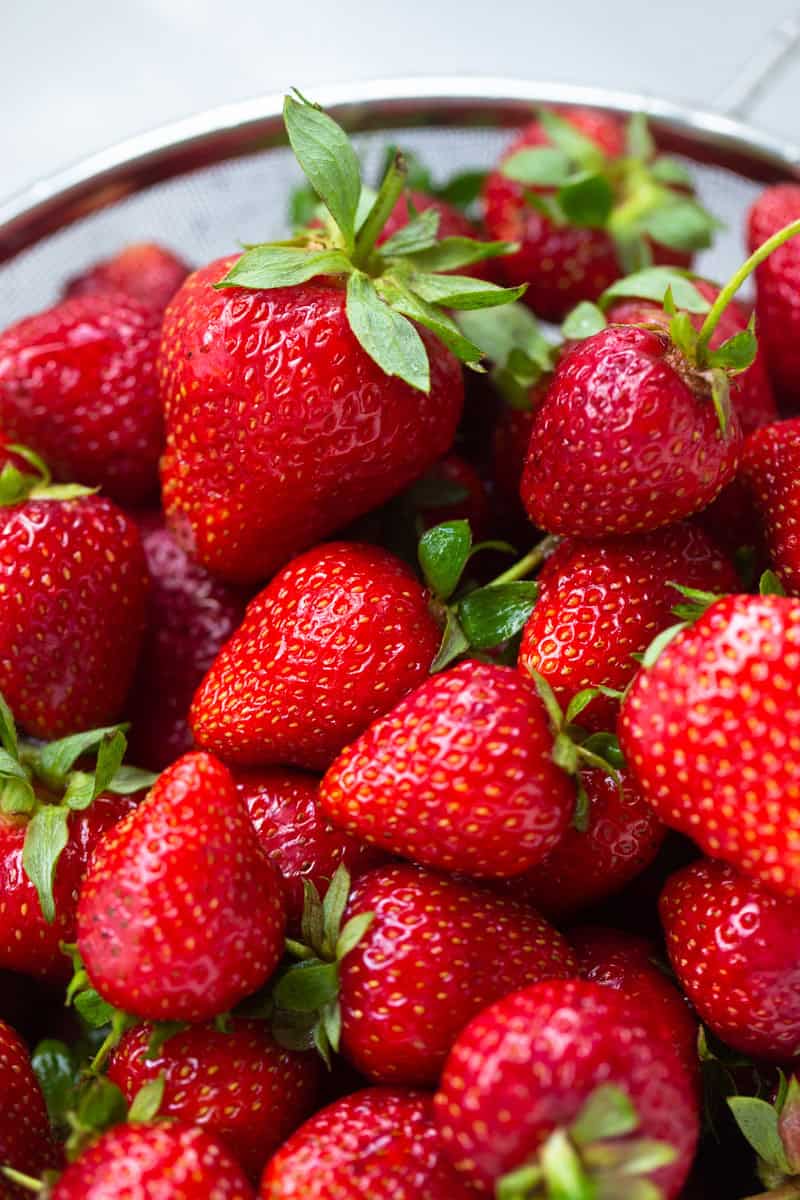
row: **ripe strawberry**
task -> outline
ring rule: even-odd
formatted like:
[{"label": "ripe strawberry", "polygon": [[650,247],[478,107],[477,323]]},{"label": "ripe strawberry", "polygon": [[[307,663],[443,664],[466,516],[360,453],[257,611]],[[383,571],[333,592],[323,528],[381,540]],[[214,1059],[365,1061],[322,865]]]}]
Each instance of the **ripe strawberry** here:
[{"label": "ripe strawberry", "polygon": [[[446,1152],[467,1183],[483,1194],[491,1193],[499,1180],[520,1168],[520,1184],[537,1165],[548,1183],[568,1168],[576,1194],[624,1196],[627,1155],[634,1163],[638,1141],[628,1136],[635,1131],[651,1146],[654,1138],[662,1150],[638,1169],[670,1200],[679,1194],[690,1167],[698,1135],[697,1102],[687,1076],[676,1063],[673,1049],[652,1035],[647,1009],[625,994],[597,984],[575,980],[543,982],[498,1001],[479,1014],[458,1037],[447,1064],[433,1105]],[[607,1120],[615,1131],[610,1145],[617,1153],[603,1154]]]},{"label": "ripe strawberry", "polygon": [[458,882],[406,864],[373,870],[354,883],[344,919],[374,912],[374,919],[356,947],[340,963],[341,1051],[363,1074],[379,1082],[435,1085],[457,1033],[486,1005],[511,992],[544,979],[574,975],[576,963],[565,939],[534,911],[504,898],[493,896],[468,883]]},{"label": "ripe strawberry", "polygon": [[[642,654],[657,633],[674,623],[673,607],[681,598],[672,584],[714,592],[738,591],[738,580],[732,566],[700,530],[688,524],[678,524],[650,534],[593,543],[567,538],[547,561],[539,575],[540,594],[525,627],[519,655],[519,667],[524,674],[534,670],[545,677],[563,705],[584,688],[601,685],[620,691],[626,687],[638,667],[634,656]],[[613,727],[618,706],[613,697],[598,695],[580,714],[580,724],[593,730]]]},{"label": "ripe strawberry", "polygon": [[800,681],[800,602],[780,596],[729,596],[712,603],[703,616],[675,637],[651,666],[639,672],[622,707],[619,729],[621,746],[635,783],[665,823],[689,835],[708,855],[724,859],[778,893],[794,897],[800,890],[800,828],[795,818],[800,762],[795,750],[800,743],[800,711],[794,701]]},{"label": "ripe strawberry", "polygon": [[405,565],[381,548],[353,543],[327,543],[291,561],[249,605],[242,626],[219,653],[195,697],[189,719],[196,742],[229,762],[248,764],[287,763],[311,769],[325,769],[342,747],[362,732],[372,719],[387,711],[427,676],[442,635],[429,609],[426,592]]},{"label": "ripe strawberry", "polygon": [[426,1093],[398,1088],[369,1088],[345,1097],[315,1115],[290,1138],[268,1164],[261,1185],[261,1200],[423,1200],[467,1200],[472,1193],[463,1185],[442,1152],[439,1136],[432,1121],[431,1099]]},{"label": "ripe strawberry", "polygon": [[182,1200],[255,1200],[255,1195],[243,1171],[226,1149],[200,1129],[177,1123],[163,1124],[125,1124],[116,1126],[105,1133],[68,1166],[52,1189],[51,1200],[129,1200],[143,1200],[158,1197],[169,1197]]},{"label": "ripe strawberry", "polygon": [[126,1032],[110,1063],[107,1075],[130,1103],[145,1084],[163,1077],[164,1089],[158,1116],[173,1117],[189,1125],[198,1126],[225,1144],[255,1184],[267,1159],[301,1122],[313,1112],[320,1080],[321,1063],[317,1054],[292,1052],[277,1045],[263,1022],[236,1019],[224,1033],[211,1025],[197,1026],[175,1033],[150,1053],[148,1048],[159,1027],[140,1025]]},{"label": "ripe strawberry", "polygon": [[757,509],[764,531],[771,563],[786,589],[796,595],[800,589],[800,542],[798,524],[800,513],[800,487],[798,483],[798,471],[800,467],[800,417],[773,424],[751,435],[744,444],[740,477]]},{"label": "ripe strawberry", "polygon": [[708,860],[693,864],[669,878],[659,905],[672,967],[691,1002],[710,1029],[731,1046],[747,1055],[783,1062],[796,1055],[800,1044],[800,904],[769,893],[763,886],[722,863]]},{"label": "ripe strawberry", "polygon": [[319,802],[332,821],[356,836],[427,865],[482,876],[515,875],[542,859],[556,844],[565,831],[576,799],[570,779],[551,759],[552,738],[545,709],[534,689],[509,668],[468,660],[428,680],[342,752],[323,779]]},{"label": "ripe strawberry", "polygon": [[522,498],[532,522],[550,532],[592,538],[649,531],[690,515],[709,504],[736,473],[741,435],[735,411],[726,419],[724,433],[712,400],[711,386],[665,334],[655,330],[612,325],[573,345],[559,360],[547,396],[536,413],[522,485]]},{"label": "ripe strawberry", "polygon": [[[757,297],[756,306],[759,334],[762,339],[769,370],[779,399],[794,412],[800,379],[800,302],[797,297],[800,286],[800,244],[791,240],[775,252],[756,269]],[[800,184],[784,183],[766,188],[751,207],[748,218],[748,243],[750,251],[754,251],[781,228],[800,217]]]},{"label": "ripe strawberry", "polygon": [[69,298],[100,292],[121,291],[143,304],[162,312],[189,272],[189,266],[173,252],[156,243],[138,243],[129,245],[108,259],[96,263],[68,281],[64,289],[64,296]]},{"label": "ripe strawberry", "polygon": [[22,476],[4,450],[0,450],[5,463],[0,485],[0,561],[2,568],[0,623],[0,688],[20,723],[31,735],[47,738],[105,723],[119,714],[133,673],[142,635],[148,581],[143,552],[136,526],[115,504],[75,486],[52,487],[41,459]]},{"label": "ripe strawberry", "polygon": [[194,744],[188,722],[188,715],[193,695],[223,645],[242,621],[246,601],[239,591],[210,576],[201,566],[190,559],[164,524],[162,515],[148,512],[136,517],[151,579],[146,632],[126,710],[131,721],[130,754],[135,762],[161,771]]},{"label": "ripe strawberry", "polygon": [[282,957],[285,915],[279,880],[260,845],[228,771],[208,754],[194,753],[182,757],[162,774],[145,802],[120,822],[96,849],[81,890],[78,906],[78,948],[93,987],[111,1004],[127,1013],[147,1019],[203,1021],[226,1011],[263,984]]},{"label": "ripe strawberry", "polygon": [[110,497],[124,504],[139,504],[156,492],[158,463],[163,437],[156,371],[160,316],[124,293],[99,293],[67,300],[15,324],[0,334],[0,424],[12,440],[25,442],[47,459],[56,478],[101,486]]},{"label": "ripe strawberry", "polygon": [[343,863],[351,876],[357,876],[380,862],[383,856],[379,850],[357,840],[328,822],[318,806],[319,779],[315,776],[284,768],[266,768],[258,770],[238,770],[234,776],[238,793],[246,805],[262,846],[281,876],[289,926],[294,930],[299,928],[304,902],[304,880],[311,881],[322,898],[336,870]]},{"label": "ripe strawberry", "polygon": [[[52,1136],[42,1091],[32,1068],[28,1052],[21,1039],[12,1027],[0,1020],[0,1166],[8,1166],[22,1173],[36,1177],[44,1170],[56,1165],[58,1156]],[[5,1200],[21,1200],[31,1193],[13,1185],[0,1175],[0,1195]]]}]

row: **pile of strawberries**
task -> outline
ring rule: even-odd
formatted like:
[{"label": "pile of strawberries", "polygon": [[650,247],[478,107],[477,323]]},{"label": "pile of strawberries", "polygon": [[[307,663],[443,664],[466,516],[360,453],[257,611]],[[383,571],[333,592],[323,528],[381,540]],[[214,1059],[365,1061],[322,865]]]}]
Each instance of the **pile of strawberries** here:
[{"label": "pile of strawberries", "polygon": [[[71,281],[58,304],[0,333],[0,1196],[84,1200],[729,1200],[742,1196],[800,1197],[800,416],[800,184],[770,186],[751,208],[748,261],[722,286],[692,275],[691,260],[716,231],[681,163],[659,153],[643,121],[577,109],[539,112],[491,172],[436,185],[423,166],[394,148],[373,190],[343,129],[299,94],[286,99],[286,134],[308,181],[291,200],[296,226],[287,241],[254,246],[194,271],[157,244],[132,246]],[[755,313],[733,297],[755,272]]]}]

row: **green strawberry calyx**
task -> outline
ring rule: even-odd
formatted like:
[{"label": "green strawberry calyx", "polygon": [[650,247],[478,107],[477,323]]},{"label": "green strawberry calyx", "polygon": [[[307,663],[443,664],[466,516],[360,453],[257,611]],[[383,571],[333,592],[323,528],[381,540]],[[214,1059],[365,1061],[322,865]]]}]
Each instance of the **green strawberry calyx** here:
[{"label": "green strawberry calyx", "polygon": [[491,376],[492,385],[509,407],[527,412],[532,406],[531,390],[545,377],[551,374],[555,367],[560,346],[546,337],[533,313],[523,303],[513,302],[503,306],[463,311],[455,314],[455,319],[462,332],[477,345],[492,365]]},{"label": "green strawberry calyx", "polygon": [[[125,725],[114,725],[77,734],[49,743],[36,744],[20,741],[12,712],[0,694],[0,813],[8,819],[25,820],[26,826],[22,857],[23,869],[36,889],[44,917],[50,924],[55,918],[53,884],[59,857],[69,841],[69,814],[87,809],[102,792],[126,795],[151,787],[157,777],[151,773],[122,764],[126,748]],[[88,754],[95,757],[94,771],[79,770],[75,764]]]},{"label": "green strawberry calyx", "polygon": [[647,1176],[676,1160],[676,1151],[670,1144],[652,1139],[633,1137],[639,1127],[639,1118],[626,1092],[614,1084],[600,1085],[589,1097],[568,1129],[557,1128],[549,1136],[533,1161],[514,1170],[497,1182],[495,1193],[496,1200],[662,1200],[662,1192]]},{"label": "green strawberry calyx", "polygon": [[513,242],[483,242],[467,237],[438,238],[439,214],[433,209],[411,214],[411,221],[381,245],[376,244],[388,218],[407,186],[408,164],[401,153],[394,154],[377,192],[363,185],[358,157],[345,132],[332,118],[299,94],[285,98],[284,119],[290,146],[326,212],[322,225],[312,224],[284,241],[249,246],[215,287],[266,289],[295,286],[317,277],[334,277],[346,282],[346,314],[352,332],[367,355],[389,376],[396,376],[421,392],[431,391],[429,356],[417,326],[430,330],[463,364],[481,370],[482,349],[461,332],[450,310],[485,308],[512,302],[522,295],[526,287],[506,288],[451,271],[515,250]]},{"label": "green strawberry calyx", "polygon": [[28,500],[42,500],[63,501],[97,493],[98,489],[71,483],[53,483],[51,472],[42,458],[28,447],[17,443],[8,443],[1,447],[4,456],[12,455],[25,464],[25,469],[8,459],[0,471],[0,507],[10,507]]},{"label": "green strawberry calyx", "polygon": [[756,1153],[758,1177],[768,1190],[763,1196],[787,1198],[800,1196],[800,1081],[795,1075],[788,1078],[780,1071],[778,1091],[773,1102],[758,1097],[738,1095],[729,1097],[727,1103],[741,1132]]}]

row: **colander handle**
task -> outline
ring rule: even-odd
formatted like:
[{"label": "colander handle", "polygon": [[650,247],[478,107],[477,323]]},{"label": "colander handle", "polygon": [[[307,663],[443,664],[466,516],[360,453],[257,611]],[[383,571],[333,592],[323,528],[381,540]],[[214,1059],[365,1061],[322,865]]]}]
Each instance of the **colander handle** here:
[{"label": "colander handle", "polygon": [[715,111],[731,117],[744,118],[748,116],[756,102],[766,94],[800,50],[800,11],[786,18],[773,27],[756,49],[740,66],[715,97],[712,105]]}]

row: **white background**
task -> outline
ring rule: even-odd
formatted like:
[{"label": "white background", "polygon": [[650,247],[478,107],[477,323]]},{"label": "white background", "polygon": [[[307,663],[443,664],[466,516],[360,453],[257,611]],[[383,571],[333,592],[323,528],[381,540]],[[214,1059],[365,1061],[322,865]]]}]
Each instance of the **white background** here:
[{"label": "white background", "polygon": [[[643,91],[712,108],[742,65],[763,46],[773,28],[794,12],[790,0],[368,0],[129,0],[0,0],[0,198],[88,153],[166,121],[218,104],[296,85],[313,95],[315,84],[383,76],[426,74],[488,74],[603,85]],[[770,81],[770,88],[753,106],[749,118],[762,128],[800,142],[800,62],[796,58]]]}]

